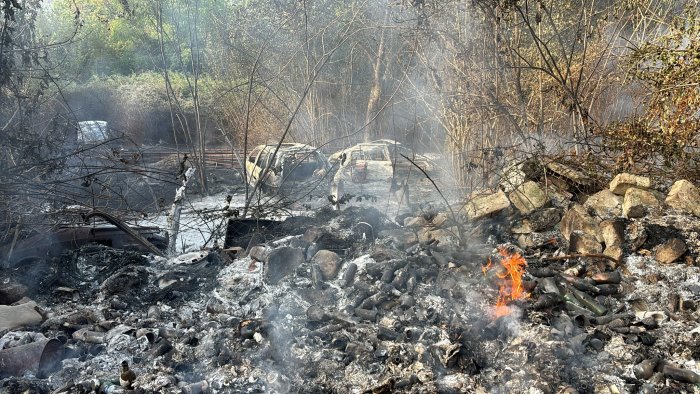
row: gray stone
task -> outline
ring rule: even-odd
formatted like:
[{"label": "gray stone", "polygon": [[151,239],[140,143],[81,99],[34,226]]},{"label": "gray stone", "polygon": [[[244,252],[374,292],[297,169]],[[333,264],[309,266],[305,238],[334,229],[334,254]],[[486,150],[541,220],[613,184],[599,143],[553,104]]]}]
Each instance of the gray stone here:
[{"label": "gray stone", "polygon": [[569,246],[569,250],[571,253],[594,254],[598,254],[602,252],[602,246],[593,235],[588,234],[581,231],[573,231],[570,235]]},{"label": "gray stone", "polygon": [[598,232],[598,220],[589,215],[585,208],[578,204],[574,204],[564,214],[560,223],[560,229],[563,236],[566,240],[569,240],[570,234],[574,231],[582,231],[587,234],[592,235],[599,241],[604,241]]},{"label": "gray stone", "polygon": [[583,206],[588,209],[592,210],[599,217],[604,219],[622,215],[622,198],[607,189],[605,189],[588,197]]},{"label": "gray stone", "polygon": [[523,214],[528,214],[544,206],[550,201],[545,190],[537,183],[533,181],[527,181],[521,185],[512,192],[509,195],[510,200],[517,209]]},{"label": "gray stone", "polygon": [[672,207],[694,215],[700,217],[700,189],[687,180],[679,180],[674,183],[665,200],[666,204]]},{"label": "gray stone", "polygon": [[677,238],[673,238],[657,247],[655,255],[655,259],[659,262],[663,264],[669,264],[674,262],[678,260],[682,255],[686,253],[688,249],[686,245],[682,240]]},{"label": "gray stone", "polygon": [[622,208],[623,215],[628,218],[636,218],[643,217],[648,212],[648,208],[654,206],[658,206],[659,202],[655,195],[652,192],[634,187],[631,187],[626,190]]},{"label": "gray stone", "polygon": [[649,177],[638,176],[626,173],[622,173],[617,175],[610,183],[609,188],[612,193],[619,195],[625,195],[627,190],[632,187],[643,189],[651,188],[651,181]]},{"label": "gray stone", "polygon": [[473,193],[469,200],[462,208],[462,213],[466,215],[469,220],[477,220],[500,212],[510,207],[510,201],[503,191],[500,190],[495,193],[484,194],[481,192]]},{"label": "gray stone", "polygon": [[327,250],[319,250],[314,256],[311,261],[311,263],[319,267],[323,280],[330,280],[335,279],[340,269],[341,265],[341,260],[339,256],[334,252]]},{"label": "gray stone", "polygon": [[309,245],[306,249],[306,261],[310,261],[320,248],[318,244],[314,242]]},{"label": "gray stone", "polygon": [[304,254],[301,249],[289,247],[281,247],[273,250],[269,253],[265,267],[264,276],[268,283],[275,284],[288,275],[296,270],[297,267],[305,261]]}]

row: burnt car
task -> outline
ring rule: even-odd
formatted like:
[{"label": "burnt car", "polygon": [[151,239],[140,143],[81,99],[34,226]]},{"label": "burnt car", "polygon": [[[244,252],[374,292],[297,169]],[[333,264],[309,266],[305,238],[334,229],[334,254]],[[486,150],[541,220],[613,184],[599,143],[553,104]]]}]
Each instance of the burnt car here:
[{"label": "burnt car", "polygon": [[263,192],[274,193],[281,190],[288,191],[313,188],[323,184],[330,167],[326,156],[313,146],[297,143],[282,143],[276,153],[277,144],[259,145],[250,152],[246,160],[247,182],[253,187],[260,181]]},{"label": "burnt car", "polygon": [[331,196],[337,202],[341,203],[347,201],[353,197],[373,200],[390,196],[396,197],[400,201],[409,203],[409,178],[418,180],[425,177],[416,165],[428,173],[434,172],[435,165],[425,156],[415,154],[412,150],[393,140],[386,139],[359,144],[336,153],[330,157],[338,167],[331,185]]}]

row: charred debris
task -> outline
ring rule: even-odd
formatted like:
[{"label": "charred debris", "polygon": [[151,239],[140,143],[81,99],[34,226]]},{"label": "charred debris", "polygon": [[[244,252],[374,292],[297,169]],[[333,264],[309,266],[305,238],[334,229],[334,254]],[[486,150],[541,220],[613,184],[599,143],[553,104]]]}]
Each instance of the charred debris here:
[{"label": "charred debris", "polygon": [[179,393],[300,392],[367,393],[407,392],[580,393],[662,393],[698,391],[700,348],[700,259],[700,190],[683,179],[668,185],[655,185],[647,178],[621,173],[604,184],[562,163],[548,164],[545,177],[533,177],[518,167],[497,190],[476,192],[450,209],[425,209],[392,219],[373,207],[348,206],[341,210],[322,210],[310,217],[292,217],[282,222],[231,219],[223,246],[167,258],[138,247],[117,248],[93,243],[66,245],[49,259],[25,259],[20,266],[5,264],[0,289],[0,390],[7,392],[70,393],[114,393],[145,392]]}]

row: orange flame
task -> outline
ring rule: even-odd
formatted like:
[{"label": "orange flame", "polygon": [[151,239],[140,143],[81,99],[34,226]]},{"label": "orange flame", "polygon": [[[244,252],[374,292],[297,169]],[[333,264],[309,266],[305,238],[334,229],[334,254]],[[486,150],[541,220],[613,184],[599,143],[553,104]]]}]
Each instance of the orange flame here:
[{"label": "orange flame", "polygon": [[[494,317],[499,317],[508,315],[513,313],[507,304],[514,300],[529,298],[529,294],[524,291],[522,279],[527,262],[519,253],[509,253],[505,248],[501,247],[498,252],[502,257],[500,264],[503,269],[495,275],[499,278],[499,296],[493,311]],[[490,258],[487,265],[481,268],[484,273],[493,267]]]}]

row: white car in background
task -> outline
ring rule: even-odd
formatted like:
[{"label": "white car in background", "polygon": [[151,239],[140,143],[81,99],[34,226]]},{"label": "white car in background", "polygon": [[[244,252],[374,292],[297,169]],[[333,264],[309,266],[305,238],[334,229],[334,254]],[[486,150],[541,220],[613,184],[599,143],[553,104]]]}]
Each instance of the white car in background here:
[{"label": "white car in background", "polygon": [[331,186],[331,195],[335,202],[341,204],[347,202],[354,198],[358,201],[364,199],[372,201],[392,197],[405,204],[410,203],[409,196],[409,189],[412,180],[425,179],[425,175],[416,166],[429,174],[435,170],[434,164],[424,156],[416,154],[410,149],[395,141],[384,139],[365,143],[361,143],[331,155],[331,161],[334,165],[339,167],[333,178]]},{"label": "white car in background", "polygon": [[259,145],[249,153],[245,164],[248,184],[253,187],[261,181],[261,189],[266,192],[275,193],[280,190],[287,191],[315,188],[323,184],[325,188],[329,184],[324,179],[330,167],[327,159],[317,148],[305,144],[295,143],[282,143],[277,151],[277,144]]}]

